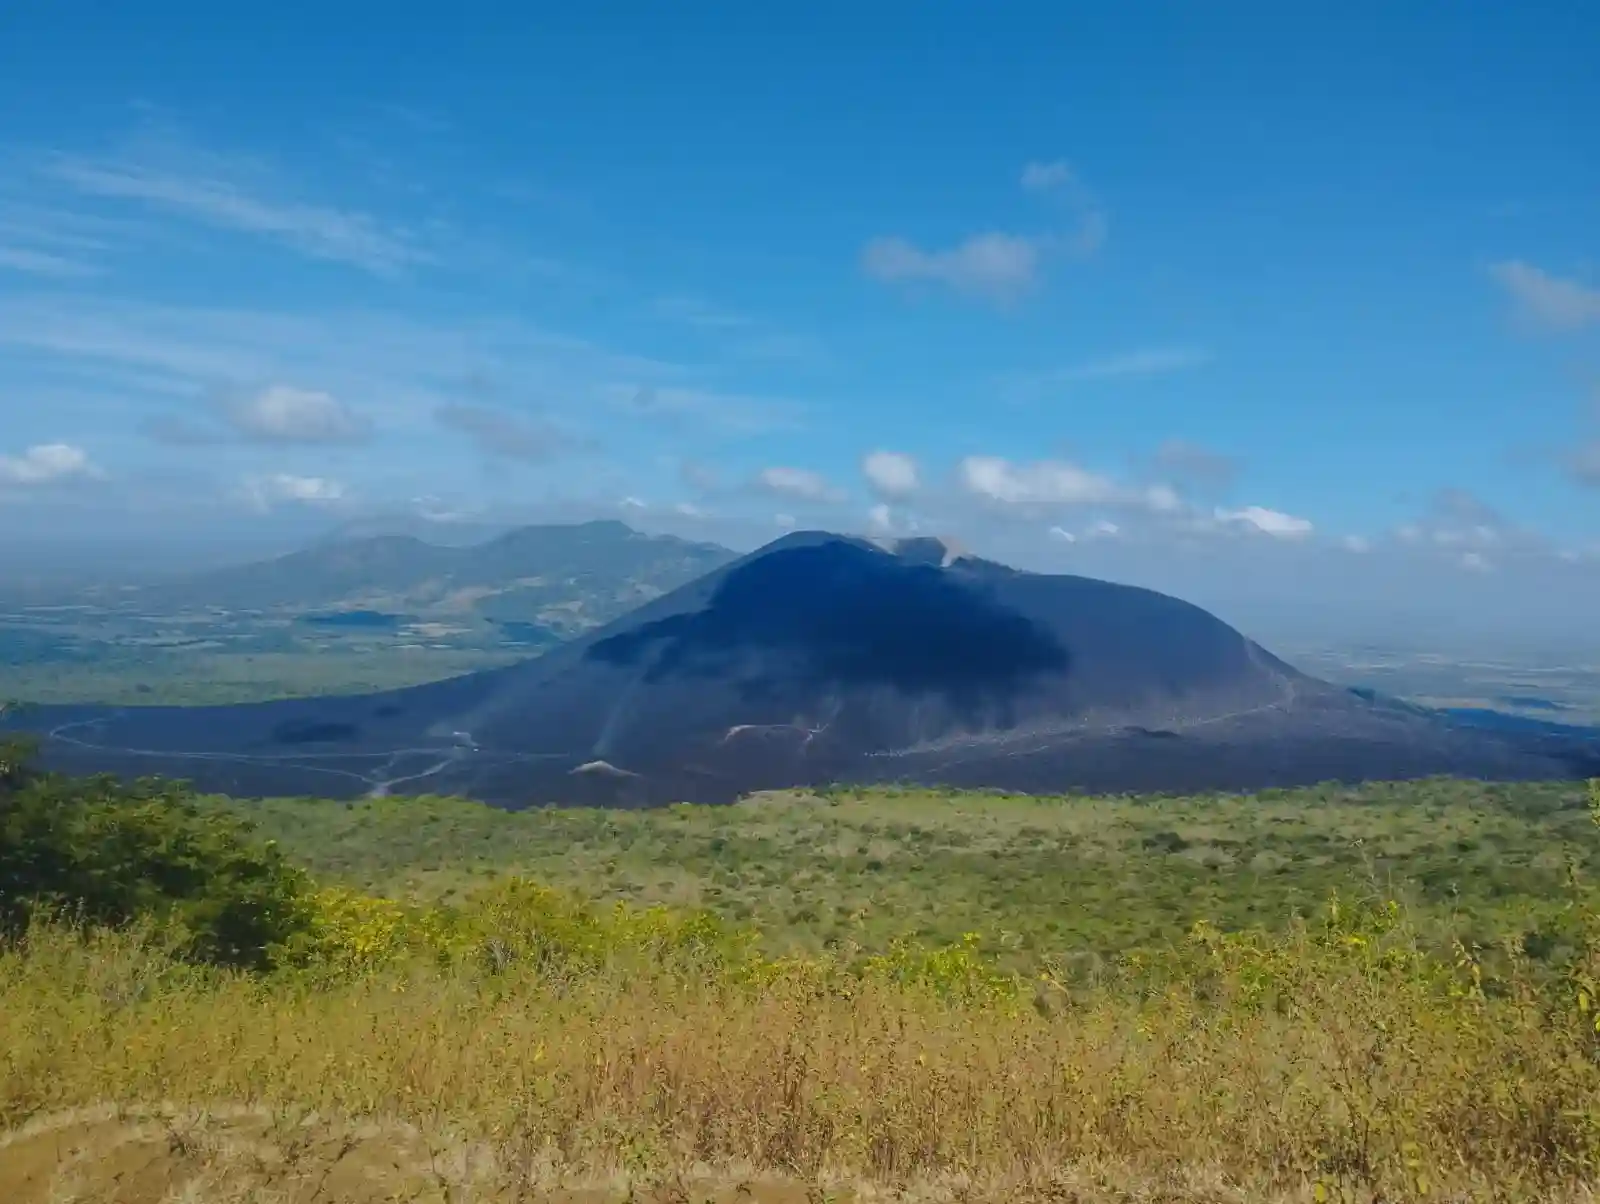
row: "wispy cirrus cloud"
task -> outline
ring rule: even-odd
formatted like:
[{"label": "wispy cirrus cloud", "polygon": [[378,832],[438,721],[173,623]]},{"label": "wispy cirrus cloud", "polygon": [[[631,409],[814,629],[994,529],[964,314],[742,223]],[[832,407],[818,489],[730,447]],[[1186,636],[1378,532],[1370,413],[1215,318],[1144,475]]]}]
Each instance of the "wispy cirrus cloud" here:
[{"label": "wispy cirrus cloud", "polygon": [[254,161],[204,151],[169,130],[143,132],[116,151],[101,155],[55,154],[44,163],[41,173],[49,180],[90,198],[137,205],[220,229],[261,237],[315,258],[348,264],[378,275],[390,276],[433,259],[407,231],[366,213],[297,197],[283,180]]},{"label": "wispy cirrus cloud", "polygon": [[1061,367],[1008,374],[997,382],[1005,391],[1020,400],[1035,399],[1057,390],[1084,383],[1135,381],[1176,374],[1201,367],[1213,361],[1212,354],[1201,346],[1179,345],[1147,347],[1094,358]]},{"label": "wispy cirrus cloud", "polygon": [[0,271],[17,273],[57,279],[78,279],[97,275],[100,271],[91,264],[53,252],[18,246],[0,245]]},{"label": "wispy cirrus cloud", "polygon": [[1512,260],[1493,264],[1489,271],[1510,297],[1520,318],[1536,328],[1559,333],[1572,332],[1591,325],[1600,325],[1600,288],[1554,275],[1524,261]]},{"label": "wispy cirrus cloud", "polygon": [[736,330],[748,328],[754,324],[750,318],[742,314],[721,308],[703,299],[687,295],[674,295],[657,298],[651,305],[651,309],[657,316],[694,327],[713,330]]},{"label": "wispy cirrus cloud", "polygon": [[1107,380],[1148,377],[1173,373],[1204,365],[1211,359],[1210,353],[1201,348],[1188,346],[1147,348],[1093,360],[1065,369],[1059,376],[1064,380]]}]

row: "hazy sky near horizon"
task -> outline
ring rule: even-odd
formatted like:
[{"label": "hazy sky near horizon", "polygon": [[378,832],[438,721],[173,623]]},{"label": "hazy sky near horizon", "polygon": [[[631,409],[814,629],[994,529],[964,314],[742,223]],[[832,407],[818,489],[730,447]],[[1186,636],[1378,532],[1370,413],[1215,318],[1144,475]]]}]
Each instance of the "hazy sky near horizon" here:
[{"label": "hazy sky near horizon", "polygon": [[1120,576],[1199,597],[1446,611],[1583,624],[1600,598],[1600,29],[1590,4],[837,5],[329,5],[309,10],[156,1],[125,6],[23,0],[0,10],[0,533],[37,539],[268,538],[375,513],[537,518],[603,515],[748,546],[791,526],[950,533],[1021,564]]}]

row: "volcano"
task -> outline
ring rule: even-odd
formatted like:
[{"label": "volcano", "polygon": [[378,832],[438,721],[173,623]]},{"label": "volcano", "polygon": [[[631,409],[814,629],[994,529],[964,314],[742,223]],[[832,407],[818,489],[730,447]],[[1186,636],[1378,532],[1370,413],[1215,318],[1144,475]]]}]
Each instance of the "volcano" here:
[{"label": "volcano", "polygon": [[917,783],[1031,792],[1244,790],[1312,783],[1448,775],[1506,779],[1570,777],[1597,771],[1600,747],[1587,737],[1486,732],[1430,711],[1338,687],[1300,673],[1206,611],[1158,592],[1081,577],[1029,573],[959,554],[937,539],[883,544],[819,532],[786,536],[585,636],[517,665],[384,694],[205,708],[44,708],[26,720],[46,735],[45,763],[67,770],[184,777],[200,788],[242,795],[457,793],[508,807],[565,802],[637,807],[671,801],[725,802],[755,790],[841,783]]}]

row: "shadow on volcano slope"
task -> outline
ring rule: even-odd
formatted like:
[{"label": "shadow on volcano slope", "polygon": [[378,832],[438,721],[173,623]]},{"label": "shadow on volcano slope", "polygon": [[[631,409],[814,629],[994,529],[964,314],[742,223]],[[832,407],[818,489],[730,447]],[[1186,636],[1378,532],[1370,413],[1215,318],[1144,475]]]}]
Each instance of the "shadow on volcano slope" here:
[{"label": "shadow on volcano slope", "polygon": [[642,805],[675,799],[722,801],[752,790],[838,781],[909,781],[1032,791],[1245,789],[1328,780],[1444,774],[1508,778],[1572,776],[1600,764],[1594,740],[1466,730],[1438,714],[1351,693],[1297,672],[1214,617],[1165,594],[1078,577],[1036,575],[950,554],[935,540],[886,547],[822,533],[784,538],[580,640],[518,665],[389,694],[220,708],[76,709],[36,714],[31,723],[50,733],[46,760],[67,769],[180,775],[205,788],[241,794],[458,792],[505,805],[560,802]]}]

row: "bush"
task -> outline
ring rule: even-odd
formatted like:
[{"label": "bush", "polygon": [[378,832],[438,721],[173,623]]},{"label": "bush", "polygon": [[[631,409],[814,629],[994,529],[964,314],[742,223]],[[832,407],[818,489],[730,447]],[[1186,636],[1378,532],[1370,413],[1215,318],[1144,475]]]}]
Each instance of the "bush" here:
[{"label": "bush", "polygon": [[269,964],[274,950],[306,926],[306,875],[289,864],[273,844],[255,842],[247,820],[200,808],[182,785],[150,781],[123,786],[108,778],[73,780],[31,771],[23,761],[0,751],[0,934],[17,937],[38,913],[60,914],[94,925],[122,925],[136,919],[152,920],[170,929],[185,956],[231,966],[261,968]]}]

